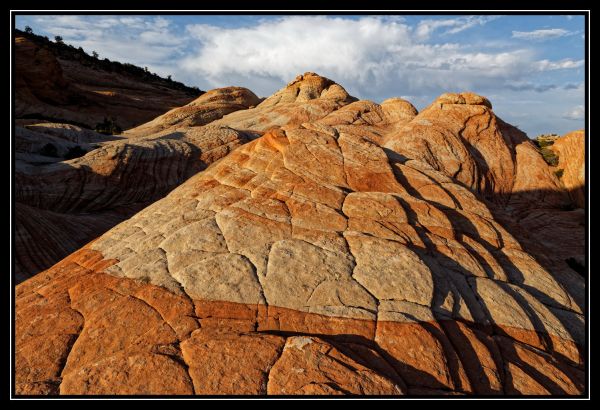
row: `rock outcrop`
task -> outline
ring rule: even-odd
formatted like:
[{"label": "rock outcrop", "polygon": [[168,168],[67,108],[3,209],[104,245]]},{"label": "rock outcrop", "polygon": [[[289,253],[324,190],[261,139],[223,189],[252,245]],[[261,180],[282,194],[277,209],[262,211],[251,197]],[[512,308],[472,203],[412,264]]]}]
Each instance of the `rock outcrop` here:
[{"label": "rock outcrop", "polygon": [[[148,123],[128,131],[120,136],[106,136],[68,124],[24,124],[16,130],[17,165],[15,198],[18,206],[24,205],[26,210],[36,209],[37,217],[49,216],[49,220],[22,221],[28,212],[17,213],[18,228],[16,277],[19,281],[49,267],[135,212],[162,197],[185,180],[226,155],[234,149],[259,135],[257,131],[240,131],[229,127],[227,123],[238,124],[237,113],[261,102],[250,90],[238,87],[228,87],[210,91],[186,106],[170,111]],[[281,103],[268,99],[266,106],[259,105],[259,115],[270,118],[295,118],[298,112],[311,111],[310,118],[319,118],[317,112],[324,116],[351,99],[342,87],[323,77],[308,74],[306,80],[299,80],[276,94],[281,96]],[[87,226],[97,215],[96,229],[83,229],[74,236],[69,227],[82,218]],[[65,155],[75,146],[85,155],[65,161]],[[65,224],[64,229],[56,222],[58,217],[72,221]],[[55,156],[47,156],[48,144],[56,151]],[[54,232],[54,241],[47,241],[46,232]],[[299,95],[296,101],[289,97],[297,91]],[[330,97],[334,90],[343,97]],[[39,251],[40,242],[47,250]],[[331,89],[330,93],[325,92],[323,86]]]},{"label": "rock outcrop", "polygon": [[284,88],[267,98],[254,108],[234,113],[214,122],[214,124],[225,124],[236,129],[257,132],[261,133],[272,128],[287,127],[297,127],[304,122],[309,122],[322,118],[341,107],[357,100],[356,98],[349,95],[343,87],[331,80],[310,72],[298,76]]},{"label": "rock outcrop", "polygon": [[157,133],[167,129],[176,129],[184,127],[202,126],[221,118],[225,115],[240,110],[244,110],[255,106],[260,103],[260,99],[251,91],[245,88],[239,87],[228,87],[211,90],[207,92],[195,100],[185,106],[176,108],[162,115],[147,123],[127,131],[124,135],[131,136],[145,136]]},{"label": "rock outcrop", "polygon": [[[585,280],[563,261],[547,264],[539,261],[547,246],[524,246],[517,218],[529,215],[534,206],[556,211],[567,200],[553,173],[537,169],[544,160],[523,134],[495,116],[487,99],[470,93],[443,95],[420,114],[406,100],[392,100],[380,105],[367,101],[353,101],[340,86],[314,74],[306,74],[254,108],[232,113],[193,132],[226,125],[234,132],[260,133],[168,194],[49,269],[18,285],[16,291],[16,394],[316,394],[411,395],[482,394],[576,395],[585,392]],[[69,206],[88,208],[104,202],[91,196]],[[176,144],[163,136],[134,143]],[[39,203],[63,203],[39,190]]]},{"label": "rock outcrop", "polygon": [[574,204],[580,208],[585,208],[585,134],[584,130],[577,130],[569,133],[559,138],[557,138],[551,148],[557,154],[559,161],[557,168],[563,171],[560,179],[564,187],[568,192]]},{"label": "rock outcrop", "polygon": [[16,118],[34,118],[40,120],[51,120],[57,122],[69,122],[93,128],[107,117],[113,117],[121,128],[128,128],[144,123],[169,110],[186,104],[197,97],[199,93],[192,93],[172,87],[168,84],[159,84],[129,75],[106,70],[99,67],[89,66],[77,60],[61,58],[43,45],[30,38],[16,36],[14,43],[15,67],[14,71],[15,85],[15,100],[14,104]]}]

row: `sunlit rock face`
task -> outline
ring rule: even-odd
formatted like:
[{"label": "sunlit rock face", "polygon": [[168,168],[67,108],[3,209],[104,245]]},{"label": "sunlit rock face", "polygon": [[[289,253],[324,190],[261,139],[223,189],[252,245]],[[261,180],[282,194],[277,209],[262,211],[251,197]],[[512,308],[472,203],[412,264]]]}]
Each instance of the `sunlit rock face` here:
[{"label": "sunlit rock face", "polygon": [[496,117],[488,100],[472,93],[444,94],[419,114],[409,102],[396,98],[381,103],[357,101],[332,81],[308,72],[253,108],[236,111],[210,123],[175,132],[171,123],[156,135],[139,137],[144,144],[157,143],[171,133],[182,132],[174,141],[186,141],[191,133],[220,129],[225,126],[247,138],[228,153],[160,199],[47,270],[17,286],[16,385],[18,394],[305,394],[424,395],[581,394],[585,389],[585,280],[563,260],[546,254],[556,242],[534,243],[535,232],[528,232],[517,221],[541,209],[559,219],[569,198],[526,135]]},{"label": "sunlit rock face", "polygon": [[559,161],[557,169],[562,171],[560,179],[564,187],[568,192],[573,202],[579,208],[585,208],[585,130],[579,130],[568,133],[563,136],[558,138],[550,148],[557,154]]}]

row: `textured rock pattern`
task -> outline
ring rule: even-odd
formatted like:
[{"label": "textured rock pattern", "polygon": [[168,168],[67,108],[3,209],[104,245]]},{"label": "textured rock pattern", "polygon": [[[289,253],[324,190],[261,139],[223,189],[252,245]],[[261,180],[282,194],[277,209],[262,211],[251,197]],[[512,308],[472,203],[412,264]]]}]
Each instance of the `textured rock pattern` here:
[{"label": "textured rock pattern", "polygon": [[[224,124],[228,114],[216,125],[214,120],[234,111],[246,109],[261,101],[250,91],[239,87],[228,87],[208,92],[187,106],[171,111],[144,125],[131,130],[123,137],[107,136],[66,124],[24,124],[27,128],[17,128],[17,156],[16,193],[17,207],[22,204],[35,211],[40,220],[24,221],[18,217],[27,213],[17,213],[17,223],[20,233],[17,239],[17,279],[21,280],[50,266],[145,206],[160,198],[188,178],[229,153],[233,149],[258,136],[255,132],[238,131]],[[321,111],[310,111],[315,119],[319,113],[323,116],[352,98],[338,85],[329,80],[312,75],[291,84],[278,93],[282,102],[270,100],[261,110],[262,115],[280,118],[294,117],[296,111],[302,111],[307,104],[313,107],[322,107]],[[90,151],[84,156],[68,161],[59,158],[40,155],[46,143],[52,143],[61,156],[71,147],[78,146]],[[94,229],[83,228],[75,236],[68,227],[80,220],[88,227],[95,217],[97,221]],[[332,101],[331,92],[321,90],[325,86],[343,96]],[[56,221],[57,216],[67,222],[64,229]],[[284,97],[293,94],[297,102]],[[45,248],[41,252],[37,251],[41,242]],[[53,215],[47,222],[42,215]],[[296,99],[296,90],[302,90]],[[54,235],[56,240],[47,242]]]},{"label": "textured rock pattern", "polygon": [[133,136],[142,136],[154,134],[174,126],[178,127],[188,127],[199,126],[207,124],[223,117],[223,116],[236,111],[243,110],[253,107],[260,103],[260,99],[251,91],[245,88],[239,87],[227,87],[209,91],[187,105],[173,109],[149,122],[127,131],[124,135]]},{"label": "textured rock pattern", "polygon": [[[23,209],[17,213],[17,259],[29,261],[17,264],[17,278],[22,279],[45,269],[153,201],[160,198],[186,179],[248,140],[247,135],[225,127],[216,127],[185,133],[177,133],[153,140],[123,140],[105,143],[80,158],[39,166],[21,160],[17,165],[15,196],[17,207]],[[40,243],[46,248],[41,252],[37,251]],[[78,224],[82,224],[82,229],[77,229]]]},{"label": "textured rock pattern", "polygon": [[343,87],[331,80],[309,72],[299,76],[278,92],[267,98],[255,107],[248,110],[240,111],[227,115],[225,118],[215,121],[214,124],[225,124],[235,129],[248,131],[261,132],[278,127],[297,127],[302,123],[317,120],[338,109],[356,100],[357,99],[349,95]]},{"label": "textured rock pattern", "polygon": [[[447,94],[419,115],[402,99],[379,105],[361,100],[302,123],[300,114],[290,115],[288,125],[265,132],[186,181],[181,186],[61,262],[17,287],[17,394],[386,394],[580,394],[585,390],[584,279],[565,266],[551,269],[519,241],[523,234],[505,221],[523,210],[531,196],[512,203],[514,191],[533,192],[540,187],[552,187],[545,197],[549,209],[565,198],[551,172],[534,179],[519,175],[537,163],[537,151],[513,128],[496,118],[487,99],[471,94]],[[295,93],[279,92],[256,108],[276,97],[282,104],[339,90],[326,80],[307,74],[308,86],[298,85]],[[234,113],[235,120],[247,125],[242,115]]]}]

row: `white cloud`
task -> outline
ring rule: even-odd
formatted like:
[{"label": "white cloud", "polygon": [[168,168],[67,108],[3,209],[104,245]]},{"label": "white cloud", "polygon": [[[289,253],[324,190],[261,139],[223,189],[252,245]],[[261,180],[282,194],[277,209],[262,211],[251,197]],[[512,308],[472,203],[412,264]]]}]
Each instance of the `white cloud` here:
[{"label": "white cloud", "polygon": [[66,43],[83,47],[90,55],[92,51],[98,52],[101,58],[131,63],[141,66],[148,66],[151,71],[164,75],[172,74],[175,80],[184,80],[176,74],[181,74],[177,66],[178,60],[188,47],[189,36],[182,36],[172,28],[169,20],[160,16],[150,18],[137,16],[85,16],[68,15],[64,16],[37,16],[34,21],[46,32],[63,37]]},{"label": "white cloud", "polygon": [[542,29],[531,31],[512,31],[512,37],[515,38],[529,40],[544,40],[557,38],[562,37],[573,34],[574,33],[564,29],[554,28],[552,29]]},{"label": "white cloud", "polygon": [[87,25],[81,18],[80,16],[70,15],[58,15],[56,16],[42,16],[35,18],[35,21],[44,27],[53,26],[55,27],[66,28],[85,29]]},{"label": "white cloud", "polygon": [[[199,43],[197,51],[182,60],[182,69],[204,81],[210,88],[236,84],[245,84],[261,95],[268,95],[303,71],[314,71],[331,78],[359,97],[377,99],[378,95],[427,93],[442,90],[486,90],[502,88],[514,82],[525,83],[532,74],[542,71],[581,67],[582,62],[567,59],[558,61],[536,60],[536,54],[530,49],[516,49],[497,51],[477,51],[467,45],[452,43],[429,44],[422,40],[425,25],[423,21],[414,30],[404,22],[388,21],[375,17],[363,17],[353,20],[339,18],[294,16],[262,22],[250,27],[238,28],[227,28],[208,25],[189,25],[187,30]],[[448,30],[461,30],[470,24],[483,24],[482,19],[464,19],[458,24],[456,19],[434,21]],[[545,87],[532,84],[529,88],[543,91]]]},{"label": "white cloud", "polygon": [[585,110],[583,105],[577,105],[572,109],[567,112],[563,115],[563,118],[571,120],[583,120],[585,117]]},{"label": "white cloud", "polygon": [[584,65],[584,60],[580,60],[564,59],[557,61],[552,61],[545,59],[536,62],[535,67],[540,71],[544,71],[564,69],[568,69],[579,68]]},{"label": "white cloud", "polygon": [[455,34],[478,25],[483,25],[500,17],[501,16],[468,16],[466,17],[461,17],[457,18],[440,20],[438,19],[431,19],[421,20],[415,29],[415,36],[421,40],[426,40],[437,30],[441,28],[448,28],[443,34]]},{"label": "white cloud", "polygon": [[144,28],[145,26],[144,21],[142,18],[138,17],[132,17],[128,16],[126,17],[122,17],[119,19],[120,23],[130,28]]}]

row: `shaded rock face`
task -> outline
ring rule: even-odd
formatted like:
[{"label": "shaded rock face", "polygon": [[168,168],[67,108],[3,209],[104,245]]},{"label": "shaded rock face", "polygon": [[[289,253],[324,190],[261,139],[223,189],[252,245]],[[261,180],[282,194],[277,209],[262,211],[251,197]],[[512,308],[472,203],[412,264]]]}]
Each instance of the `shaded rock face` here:
[{"label": "shaded rock face", "polygon": [[[495,116],[487,99],[470,93],[454,94],[447,93],[441,96],[413,119],[385,137],[382,146],[400,155],[399,160],[433,169],[452,181],[468,188],[489,205],[495,219],[516,236],[527,251],[533,253],[538,261],[547,269],[569,269],[565,261],[574,258],[581,266],[585,265],[585,215],[581,211],[565,211],[571,207],[571,201],[558,178],[547,165],[536,147],[524,133]],[[441,200],[436,192],[425,195],[424,199]],[[450,196],[440,203],[449,207],[455,201]]]},{"label": "shaded rock face", "polygon": [[73,94],[63,92],[69,85],[64,78],[62,68],[52,53],[45,49],[37,46],[31,41],[22,37],[17,37],[14,44],[15,50],[15,78],[16,100],[16,112],[26,109],[26,105],[31,105],[37,103],[47,103],[51,105],[68,104],[70,99],[74,99]]},{"label": "shaded rock face", "polygon": [[585,134],[584,130],[577,130],[569,133],[559,138],[557,138],[551,148],[557,154],[559,161],[557,168],[563,171],[560,180],[564,187],[568,192],[573,202],[578,208],[585,208]]},{"label": "shaded rock face", "polygon": [[127,128],[144,123],[174,107],[179,107],[193,100],[195,96],[180,90],[170,88],[166,85],[146,83],[136,78],[86,66],[79,61],[58,59],[52,52],[30,39],[23,37],[16,37],[14,42],[15,64],[15,113],[17,118],[51,119],[61,123],[67,121],[93,128],[106,117],[113,117],[121,128]]},{"label": "shaded rock face", "polygon": [[[380,104],[354,100],[329,80],[307,73],[256,107],[228,114],[211,124],[174,132],[171,128],[124,144],[174,144],[170,150],[203,134],[210,141],[213,132],[230,123],[230,134],[251,130],[246,142],[148,207],[42,273],[16,287],[16,394],[361,394],[372,395],[521,394],[582,394],[585,389],[585,281],[563,261],[546,257],[556,242],[533,243],[536,236],[520,224],[540,210],[562,221],[560,206],[569,200],[539,154],[522,133],[495,117],[488,100],[473,94],[445,94],[420,114],[406,100],[394,99]],[[146,195],[149,183],[137,183],[134,190],[96,197],[84,186],[78,201],[41,189],[18,192],[27,201],[90,212],[106,201],[121,204]],[[93,175],[113,175],[107,161],[91,161],[92,152],[71,165],[96,167]],[[118,158],[117,143],[92,154]],[[149,152],[162,152],[155,146],[146,145]],[[137,168],[121,173],[125,178]]]}]

